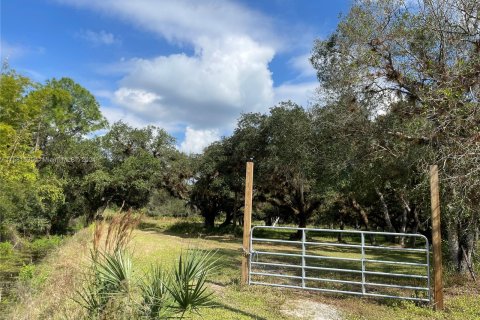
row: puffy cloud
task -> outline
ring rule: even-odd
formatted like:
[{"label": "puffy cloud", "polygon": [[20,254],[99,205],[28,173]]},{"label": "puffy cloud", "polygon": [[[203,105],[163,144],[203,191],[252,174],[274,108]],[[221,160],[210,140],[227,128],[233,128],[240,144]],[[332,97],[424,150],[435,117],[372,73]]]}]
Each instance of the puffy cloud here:
[{"label": "puffy cloud", "polygon": [[[277,101],[291,99],[304,105],[307,95],[312,86],[311,82],[300,84],[285,84],[274,88],[269,65],[276,53],[284,44],[276,37],[270,18],[231,1],[204,0],[200,2],[192,0],[167,0],[163,1],[145,0],[104,0],[100,1],[80,0],[56,0],[61,2],[102,12],[108,15],[117,17],[142,29],[156,33],[180,49],[178,54],[161,55],[151,58],[138,58],[123,60],[103,68],[102,73],[121,72],[118,88],[110,95],[110,101],[121,110],[108,109],[107,119],[119,118],[136,123],[153,123],[166,128],[185,129],[185,140],[179,147],[188,152],[199,152],[206,144],[219,138],[219,134],[232,130],[241,112],[264,112]],[[291,63],[301,73],[307,71],[300,57]],[[193,55],[181,52],[185,45],[193,49]]]},{"label": "puffy cloud", "polygon": [[241,35],[248,34],[254,38],[272,42],[277,42],[271,31],[271,22],[269,18],[232,1],[202,0],[201,2],[194,0],[165,0],[161,1],[153,0],[104,0],[100,1],[82,0],[57,0],[58,2],[101,11],[109,15],[114,15],[124,20],[134,24],[142,28],[159,34],[171,41],[177,41],[191,43],[195,43],[200,34],[211,38],[218,38],[230,34]]},{"label": "puffy cloud", "polygon": [[233,122],[240,112],[257,111],[265,109],[272,103],[274,94],[268,64],[275,52],[267,47],[263,47],[247,37],[227,37],[223,39],[210,40],[206,38],[201,40],[202,45],[194,56],[188,56],[184,54],[176,54],[168,56],[160,56],[153,59],[136,59],[131,61],[131,70],[120,82],[120,87],[115,93],[115,101],[139,117],[146,119],[189,123],[199,128],[225,127]]},{"label": "puffy cloud", "polygon": [[120,42],[121,41],[112,34],[104,30],[102,30],[97,32],[90,30],[82,30],[76,35],[80,38],[87,41],[96,46],[101,45],[111,45],[116,44]]},{"label": "puffy cloud", "polygon": [[202,153],[203,149],[213,142],[219,140],[220,136],[218,130],[196,130],[191,128],[187,126],[185,132],[185,139],[178,148],[185,153]]}]

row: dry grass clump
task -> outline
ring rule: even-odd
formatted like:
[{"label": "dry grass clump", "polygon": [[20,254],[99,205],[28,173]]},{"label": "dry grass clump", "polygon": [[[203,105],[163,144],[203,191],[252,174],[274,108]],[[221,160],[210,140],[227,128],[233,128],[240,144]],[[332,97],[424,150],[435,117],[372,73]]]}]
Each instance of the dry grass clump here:
[{"label": "dry grass clump", "polygon": [[101,246],[105,222],[103,221],[99,221],[94,225],[93,248],[94,253],[98,253],[101,249],[105,252],[112,253],[121,250],[125,250],[131,238],[133,230],[137,227],[143,216],[133,214],[131,210],[124,214],[119,213],[113,217],[108,225],[107,232],[103,244],[103,249]]}]

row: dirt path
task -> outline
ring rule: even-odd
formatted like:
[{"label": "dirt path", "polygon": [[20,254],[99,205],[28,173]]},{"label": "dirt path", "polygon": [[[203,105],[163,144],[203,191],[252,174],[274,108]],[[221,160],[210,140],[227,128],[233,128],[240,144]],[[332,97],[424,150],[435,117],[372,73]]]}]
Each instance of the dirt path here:
[{"label": "dirt path", "polygon": [[322,303],[309,300],[300,300],[296,300],[287,302],[282,306],[281,311],[283,314],[289,317],[294,317],[302,319],[315,320],[341,320],[342,318],[341,314],[335,307]]}]

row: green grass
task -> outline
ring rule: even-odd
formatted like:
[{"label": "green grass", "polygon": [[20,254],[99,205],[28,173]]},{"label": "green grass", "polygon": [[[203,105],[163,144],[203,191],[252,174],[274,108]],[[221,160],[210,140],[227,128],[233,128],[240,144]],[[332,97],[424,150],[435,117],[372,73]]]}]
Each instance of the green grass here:
[{"label": "green grass", "polygon": [[[354,296],[337,294],[323,294],[315,292],[260,286],[240,286],[241,244],[241,237],[237,237],[214,230],[213,232],[204,231],[200,220],[180,219],[162,217],[157,219],[147,217],[134,233],[130,247],[133,257],[133,264],[140,267],[134,270],[138,277],[144,274],[152,263],[160,263],[165,266],[169,266],[183,250],[190,248],[217,250],[220,266],[217,273],[210,279],[209,286],[215,293],[217,307],[203,310],[202,316],[190,315],[194,319],[293,319],[281,311],[286,305],[300,308],[308,301],[324,303],[340,311],[345,319],[463,319],[480,319],[478,296],[480,289],[469,281],[449,278],[444,282],[450,286],[445,289],[446,309],[442,312],[434,312],[431,308],[418,306],[414,303],[388,299],[359,298]],[[63,319],[65,314],[75,314],[76,305],[68,301],[69,293],[81,279],[74,280],[78,275],[72,271],[65,280],[63,296],[53,300],[59,283],[58,279],[71,268],[78,267],[77,256],[88,256],[88,246],[79,246],[75,237],[52,254],[52,259],[47,259],[45,263],[52,272],[46,281],[45,288],[23,302],[31,308],[39,308],[36,314],[49,315],[46,319]],[[312,253],[327,255],[339,254],[332,248],[313,248]],[[26,307],[19,307],[13,318],[28,318],[35,319],[35,316],[25,317]],[[293,246],[279,246],[265,245],[270,250],[299,250]],[[63,259],[62,263],[67,269],[57,273],[57,258],[53,259],[57,254]],[[339,251],[343,257],[354,257],[359,254],[345,249]],[[385,260],[398,258],[399,252],[381,258]],[[402,258],[413,261],[416,257],[409,252]],[[265,234],[261,236],[289,237],[289,234],[279,235]],[[356,267],[344,261],[339,267]],[[345,242],[352,242],[357,240],[345,238]],[[82,239],[90,237],[83,232]],[[368,253],[373,257],[379,258],[372,253]],[[321,239],[327,241],[329,237]]]}]

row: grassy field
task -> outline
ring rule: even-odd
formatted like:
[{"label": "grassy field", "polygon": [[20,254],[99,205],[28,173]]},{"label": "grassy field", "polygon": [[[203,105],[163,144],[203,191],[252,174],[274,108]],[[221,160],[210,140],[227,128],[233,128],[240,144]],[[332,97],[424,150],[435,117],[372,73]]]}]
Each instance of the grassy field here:
[{"label": "grassy field", "polygon": [[[334,316],[343,319],[480,319],[479,284],[473,284],[470,280],[446,275],[446,309],[442,312],[434,312],[430,308],[418,306],[414,303],[385,299],[360,298],[353,296],[320,293],[260,286],[240,286],[241,239],[230,235],[206,235],[199,223],[170,218],[146,219],[134,233],[130,246],[136,268],[136,272],[139,276],[153,263],[161,263],[166,266],[176,259],[181,251],[190,248],[198,248],[216,250],[220,263],[220,267],[216,275],[211,278],[210,287],[215,293],[217,307],[203,310],[202,315],[203,319],[306,319],[311,318],[324,319],[313,313],[303,312],[307,309],[316,310],[327,305],[324,316],[331,310]],[[8,314],[2,313],[5,319],[77,319],[82,313],[71,299],[82,282],[81,274],[87,264],[92,231],[91,228],[82,231],[64,242],[60,248],[48,256],[36,269],[33,279],[40,278],[44,280],[18,284],[18,301]],[[190,315],[194,319],[202,319],[198,316]],[[283,248],[276,246],[270,246],[278,250]],[[353,255],[345,252],[345,256]]]}]

